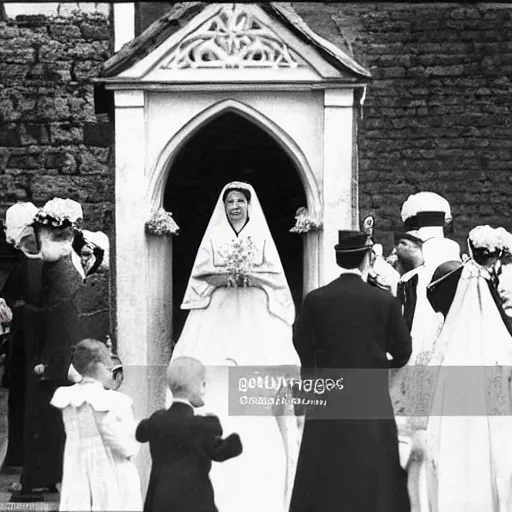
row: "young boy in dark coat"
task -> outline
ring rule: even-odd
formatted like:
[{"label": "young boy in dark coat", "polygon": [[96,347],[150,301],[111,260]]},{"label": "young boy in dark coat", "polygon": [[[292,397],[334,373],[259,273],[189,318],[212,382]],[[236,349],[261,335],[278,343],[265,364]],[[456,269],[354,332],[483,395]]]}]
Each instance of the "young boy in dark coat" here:
[{"label": "young boy in dark coat", "polygon": [[212,461],[221,462],[240,455],[243,449],[238,434],[233,434],[222,440],[222,429],[219,419],[214,415],[205,416],[195,415],[194,408],[204,406],[205,380],[205,367],[195,359],[187,357],[179,357],[170,363],[167,372],[167,381],[173,395],[173,403],[169,409],[156,411],[150,418],[141,421],[136,432],[136,439],[140,442],[149,442],[152,459],[152,466],[149,484],[144,506],[144,512],[168,512],[172,510],[183,512],[217,512],[214,500],[213,488],[209,477]]}]

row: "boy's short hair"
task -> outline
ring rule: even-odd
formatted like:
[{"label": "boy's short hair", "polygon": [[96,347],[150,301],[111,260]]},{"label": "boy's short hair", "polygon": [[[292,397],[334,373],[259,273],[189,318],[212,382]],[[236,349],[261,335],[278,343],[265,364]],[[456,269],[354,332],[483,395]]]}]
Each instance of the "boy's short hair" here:
[{"label": "boy's short hair", "polygon": [[106,344],[101,341],[94,339],[82,339],[74,348],[72,354],[72,364],[79,374],[83,376],[89,376],[94,373],[97,364],[102,363],[109,366],[111,365],[111,354]]},{"label": "boy's short hair", "polygon": [[204,379],[205,371],[204,365],[197,359],[191,357],[181,356],[170,362],[166,375],[168,385],[173,395],[188,393],[199,381]]}]

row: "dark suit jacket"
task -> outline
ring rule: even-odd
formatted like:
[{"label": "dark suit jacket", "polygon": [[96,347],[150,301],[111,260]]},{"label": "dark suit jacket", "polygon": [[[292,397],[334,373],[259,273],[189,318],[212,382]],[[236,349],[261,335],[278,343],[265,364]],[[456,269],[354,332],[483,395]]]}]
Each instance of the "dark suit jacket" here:
[{"label": "dark suit jacket", "polygon": [[167,410],[156,411],[149,419],[141,421],[136,432],[136,439],[140,442],[149,442],[152,459],[152,466],[149,484],[144,506],[144,512],[167,512],[171,511],[190,512],[216,512],[213,489],[209,477],[212,461],[221,462],[240,455],[242,448],[240,437],[236,433],[222,440],[222,428],[217,416],[195,416],[191,406],[181,403],[175,403]]},{"label": "dark suit jacket", "polygon": [[[302,312],[298,320],[294,341],[301,360],[305,378],[310,376],[309,368],[320,377],[337,373],[344,374],[343,370],[382,370],[375,386],[370,385],[365,397],[376,402],[375,407],[384,413],[375,419],[355,419],[347,413],[343,395],[356,397],[355,401],[364,399],[348,385],[344,391],[330,393],[327,397],[330,419],[324,419],[307,409],[305,426],[290,510],[294,512],[407,512],[410,508],[407,490],[406,474],[399,464],[397,431],[388,390],[387,368],[405,366],[411,354],[411,338],[402,316],[400,303],[389,293],[371,286],[354,274],[344,274],[333,282],[308,294],[304,301]],[[389,363],[386,352],[394,357]]]},{"label": "dark suit jacket", "polygon": [[80,311],[78,298],[80,290],[84,287],[83,280],[73,264],[70,256],[59,259],[55,262],[45,262],[43,266],[42,281],[43,282],[41,320],[41,341],[39,351],[39,362],[46,365],[44,377],[56,385],[70,385],[67,377],[72,357],[72,348],[80,339]]}]

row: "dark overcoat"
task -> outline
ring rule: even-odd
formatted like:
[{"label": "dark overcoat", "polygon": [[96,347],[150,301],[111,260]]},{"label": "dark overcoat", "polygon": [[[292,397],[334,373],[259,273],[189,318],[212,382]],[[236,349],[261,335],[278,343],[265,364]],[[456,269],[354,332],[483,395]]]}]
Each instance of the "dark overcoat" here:
[{"label": "dark overcoat", "polygon": [[[79,325],[80,313],[78,301],[79,294],[84,284],[69,255],[55,262],[44,262],[42,266],[41,285],[41,298],[39,306],[25,306],[28,326],[37,331],[35,335],[37,342],[33,344],[27,358],[29,364],[26,403],[25,463],[21,477],[21,482],[26,493],[34,488],[51,486],[61,481],[65,438],[65,434],[61,411],[50,405],[50,401],[56,389],[61,386],[72,385],[67,376],[71,361],[73,346],[79,341],[80,333]],[[35,375],[32,370],[38,363],[46,366],[43,378]]]},{"label": "dark overcoat", "polygon": [[[291,504],[290,512],[406,512],[410,510],[407,488],[407,477],[399,462],[397,430],[388,389],[388,368],[405,366],[411,354],[411,338],[402,316],[400,303],[391,294],[368,285],[357,274],[347,273],[325,286],[309,293],[305,298],[294,336],[295,346],[301,358],[304,379],[313,376],[328,377],[347,376],[343,391],[334,391],[326,394],[327,406],[307,408],[305,424]],[[359,369],[380,371],[355,372]],[[390,362],[387,357],[387,352],[394,358]]]},{"label": "dark overcoat", "polygon": [[13,318],[10,328],[10,332],[7,336],[7,342],[6,347],[7,355],[3,379],[3,386],[9,389],[8,402],[8,449],[2,466],[23,466],[23,444],[26,384],[25,325],[23,310],[23,304],[26,300],[26,269],[28,260],[23,256],[22,259],[9,275],[0,294],[4,299],[13,312]]},{"label": "dark overcoat", "polygon": [[209,472],[213,461],[221,462],[239,455],[243,451],[239,436],[235,433],[222,440],[222,429],[219,419],[215,416],[196,416],[191,406],[183,403],[174,403],[169,409],[157,411],[149,418],[140,423],[136,432],[136,439],[140,442],[149,442],[152,459],[152,465],[149,484],[144,506],[144,512],[168,512],[172,510],[183,512],[216,512],[213,487],[209,478]]}]

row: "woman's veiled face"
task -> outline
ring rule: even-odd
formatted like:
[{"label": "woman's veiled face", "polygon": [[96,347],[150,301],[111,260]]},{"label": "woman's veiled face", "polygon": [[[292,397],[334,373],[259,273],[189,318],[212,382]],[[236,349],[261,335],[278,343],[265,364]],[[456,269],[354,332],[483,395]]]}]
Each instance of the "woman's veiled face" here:
[{"label": "woman's veiled face", "polygon": [[230,191],[225,200],[225,208],[228,219],[231,223],[241,223],[245,222],[247,218],[248,208],[248,203],[246,198],[241,192],[237,191]]}]

